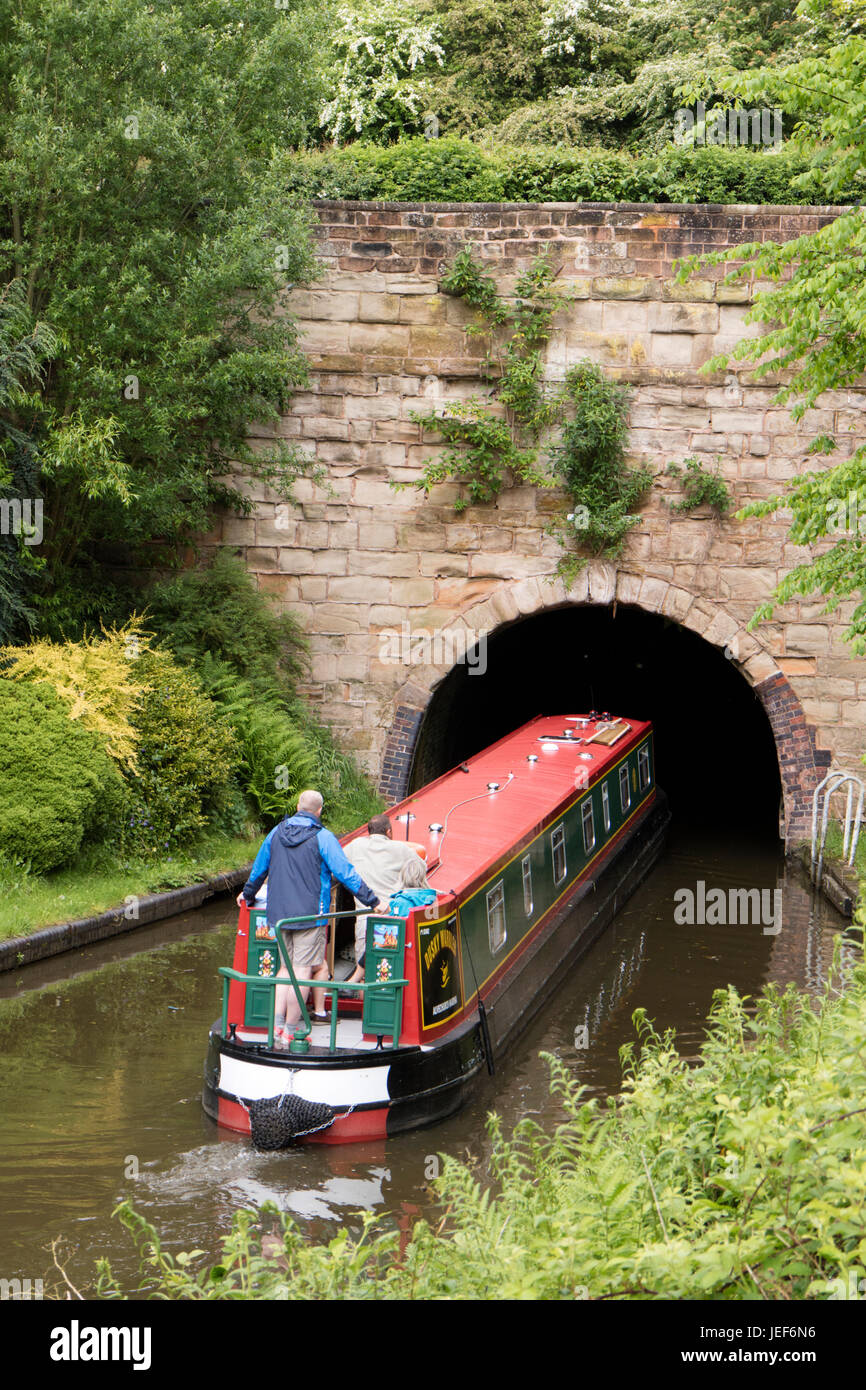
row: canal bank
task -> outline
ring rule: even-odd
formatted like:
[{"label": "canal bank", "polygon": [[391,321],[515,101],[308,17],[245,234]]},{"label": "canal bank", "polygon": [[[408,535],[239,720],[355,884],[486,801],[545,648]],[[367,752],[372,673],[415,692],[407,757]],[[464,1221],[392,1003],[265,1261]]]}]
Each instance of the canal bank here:
[{"label": "canal bank", "polygon": [[27,936],[15,937],[0,944],[0,973],[81,948],[199,908],[212,899],[236,892],[247,879],[252,864],[187,886],[144,896],[131,895],[125,904],[88,917],[40,929]]},{"label": "canal bank", "polygon": [[[814,885],[841,915],[849,919],[853,918],[860,901],[860,882],[857,869],[841,860],[824,861],[820,878]],[[811,877],[811,851],[809,845],[801,845],[789,855],[790,860],[802,867],[807,876]]]}]

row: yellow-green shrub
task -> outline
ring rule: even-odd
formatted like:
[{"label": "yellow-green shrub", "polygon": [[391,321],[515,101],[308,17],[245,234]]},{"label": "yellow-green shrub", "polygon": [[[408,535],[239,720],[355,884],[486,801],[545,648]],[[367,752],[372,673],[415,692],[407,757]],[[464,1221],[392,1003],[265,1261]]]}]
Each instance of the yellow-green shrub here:
[{"label": "yellow-green shrub", "polygon": [[137,619],[133,619],[123,627],[104,630],[101,636],[91,635],[79,642],[38,639],[25,646],[0,648],[0,663],[9,663],[3,674],[15,681],[35,681],[49,684],[67,708],[69,718],[94,734],[99,745],[116,761],[126,766],[134,765],[137,736],[133,717],[144,690],[143,670],[136,659],[147,651],[148,639]]}]

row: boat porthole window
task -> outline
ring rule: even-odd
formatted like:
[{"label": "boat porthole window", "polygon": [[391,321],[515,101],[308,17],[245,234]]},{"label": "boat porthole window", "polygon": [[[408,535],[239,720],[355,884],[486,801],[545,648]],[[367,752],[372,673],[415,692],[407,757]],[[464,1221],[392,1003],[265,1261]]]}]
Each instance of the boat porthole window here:
[{"label": "boat porthole window", "polygon": [[638,769],[640,786],[642,790],[647,788],[650,783],[650,769],[649,750],[646,744],[638,750]]},{"label": "boat porthole window", "polygon": [[551,841],[553,864],[553,875],[555,884],[559,884],[565,878],[567,869],[564,825],[560,825],[552,831]]},{"label": "boat porthole window", "polygon": [[504,886],[501,880],[496,886],[487,893],[487,909],[489,944],[491,954],[495,954],[504,946],[506,938],[506,930]]},{"label": "boat porthole window", "polygon": [[619,776],[621,809],[624,812],[629,808],[631,799],[629,781],[629,774],[628,765],[626,764],[620,768]]},{"label": "boat porthole window", "polygon": [[531,860],[530,856],[525,856],[522,861],[523,892],[525,913],[527,917],[531,917],[533,910],[532,878],[531,871]]},{"label": "boat porthole window", "polygon": [[602,785],[601,791],[602,811],[605,832],[609,832],[612,824],[611,816],[609,790],[607,780]]},{"label": "boat porthole window", "polygon": [[593,807],[591,797],[582,803],[581,811],[584,847],[587,854],[589,854],[594,846],[595,842],[595,833]]}]

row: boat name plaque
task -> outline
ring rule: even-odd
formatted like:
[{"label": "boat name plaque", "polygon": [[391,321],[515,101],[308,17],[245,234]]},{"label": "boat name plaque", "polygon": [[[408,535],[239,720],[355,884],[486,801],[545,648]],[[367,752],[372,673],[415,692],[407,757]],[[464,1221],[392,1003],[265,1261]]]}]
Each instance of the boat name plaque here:
[{"label": "boat name plaque", "polygon": [[437,1026],[451,1017],[462,1008],[463,994],[457,942],[457,915],[454,914],[445,921],[419,925],[418,932],[421,985],[422,1025],[425,1029]]}]

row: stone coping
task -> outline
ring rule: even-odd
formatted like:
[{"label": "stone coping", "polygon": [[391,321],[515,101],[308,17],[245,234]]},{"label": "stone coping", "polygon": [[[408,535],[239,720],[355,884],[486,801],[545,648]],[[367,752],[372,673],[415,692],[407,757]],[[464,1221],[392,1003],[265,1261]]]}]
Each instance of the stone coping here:
[{"label": "stone coping", "polygon": [[116,907],[96,915],[40,929],[25,937],[14,938],[0,943],[0,973],[8,971],[132,931],[138,928],[199,907],[210,898],[229,893],[242,886],[248,877],[251,864],[187,886],[139,898],[136,918],[127,920],[124,907]]},{"label": "stone coping", "polygon": [[457,202],[335,199],[317,198],[311,200],[312,206],[318,208],[350,208],[362,211],[378,211],[391,208],[402,210],[433,210],[447,212],[456,211],[460,212],[544,209],[572,210],[577,209],[596,209],[629,213],[660,213],[695,214],[701,212],[720,214],[795,214],[807,212],[818,214],[839,214],[856,210],[855,204],[831,205],[797,204],[797,205],[714,203],[604,202],[593,201],[551,202],[528,201],[512,202]]}]

